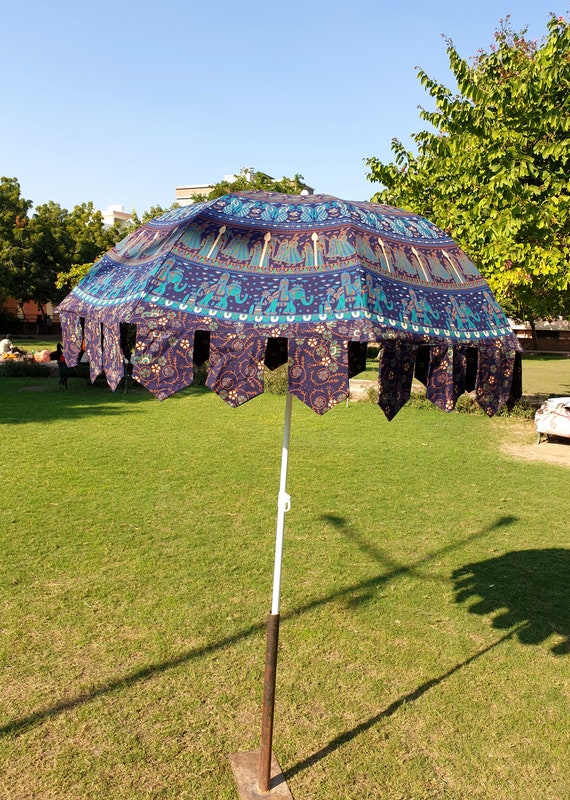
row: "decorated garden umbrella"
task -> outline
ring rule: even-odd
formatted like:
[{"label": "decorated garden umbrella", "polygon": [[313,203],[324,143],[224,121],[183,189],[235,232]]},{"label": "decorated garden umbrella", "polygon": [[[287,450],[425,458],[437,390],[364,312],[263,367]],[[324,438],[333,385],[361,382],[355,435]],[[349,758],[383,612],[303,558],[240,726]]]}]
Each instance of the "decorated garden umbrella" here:
[{"label": "decorated garden umbrella", "polygon": [[264,369],[288,363],[288,385],[277,518],[276,554],[272,606],[269,614],[259,775],[248,777],[249,759],[234,759],[234,770],[244,797],[271,791],[273,765],[271,751],[284,516],[291,502],[286,489],[292,399],[293,395],[321,415],[349,395],[349,379],[365,368],[367,342],[379,343],[378,403],[390,420],[410,397],[413,376],[424,382],[428,399],[450,412],[463,392],[471,392],[488,415],[520,397],[520,348],[503,313],[477,269],[450,237],[423,217],[388,206],[362,202],[349,202],[325,195],[297,196],[254,191],[238,193],[176,209],[142,226],[102,257],[59,307],[66,363],[74,365],[84,345],[90,363],[92,380],[103,371],[113,389],[124,375],[121,329],[123,322],[137,325],[133,377],[161,400],[193,382],[195,366],[208,362],[207,385],[232,407],[241,405],[264,391]]}]

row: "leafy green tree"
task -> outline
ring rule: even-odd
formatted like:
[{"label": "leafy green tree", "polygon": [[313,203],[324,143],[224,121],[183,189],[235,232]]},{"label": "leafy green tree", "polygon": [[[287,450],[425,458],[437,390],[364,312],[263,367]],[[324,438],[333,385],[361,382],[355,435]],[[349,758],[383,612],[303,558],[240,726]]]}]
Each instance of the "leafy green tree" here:
[{"label": "leafy green tree", "polygon": [[277,180],[260,171],[252,171],[247,168],[242,168],[239,173],[234,179],[221,181],[213,185],[208,193],[193,196],[196,201],[211,200],[233,192],[242,191],[260,190],[288,194],[299,194],[308,188],[302,175],[297,174],[292,178],[283,177]]},{"label": "leafy green tree", "polygon": [[92,202],[88,202],[75,206],[68,216],[67,227],[70,236],[73,242],[73,250],[71,254],[72,263],[93,262],[124,236],[124,231],[119,222],[111,227],[105,228],[102,213],[95,209]]},{"label": "leafy green tree", "polygon": [[54,287],[57,273],[68,264],[73,245],[73,241],[67,227],[69,212],[51,201],[36,208],[27,228],[28,244],[28,255],[19,273],[16,297],[21,301],[34,300],[40,309],[49,301],[56,301],[58,297]]},{"label": "leafy green tree", "polygon": [[435,111],[421,110],[420,117],[434,127],[413,135],[417,152],[408,151],[399,140],[392,140],[393,162],[385,164],[374,158],[365,159],[370,170],[367,178],[386,187],[375,195],[374,200],[410,209],[424,215],[449,233],[477,264],[508,313],[520,321],[570,315],[570,27],[567,19],[550,15],[546,35],[540,43],[526,39],[526,29],[517,34],[510,29],[508,17],[495,33],[495,43],[487,50],[481,50],[470,63],[461,58],[449,39],[446,53],[460,93],[454,93],[419,70],[418,77],[435,102]]},{"label": "leafy green tree", "polygon": [[16,178],[1,177],[0,182],[0,301],[14,295],[15,283],[18,275],[28,255],[26,230],[28,222],[27,215],[33,203],[21,197],[20,185]]},{"label": "leafy green tree", "polygon": [[169,208],[165,208],[160,205],[156,205],[152,206],[144,212],[140,218],[137,213],[134,208],[129,222],[121,228],[121,234],[124,236],[149,221],[179,207],[179,203],[175,202]]},{"label": "leafy green tree", "polygon": [[67,275],[75,278],[74,270],[80,264],[86,264],[85,269],[124,235],[117,226],[106,230],[101,212],[95,210],[92,203],[78,204],[71,212],[52,201],[39,206],[30,214],[32,202],[21,197],[19,183],[15,178],[2,177],[0,181],[0,300],[13,296],[21,307],[27,301],[36,301],[39,310],[48,302],[57,302],[73,284]]},{"label": "leafy green tree", "polygon": [[23,290],[41,306],[48,301],[57,302],[76,283],[76,272],[85,264],[85,272],[93,262],[122,236],[117,226],[106,229],[101,212],[95,209],[91,202],[77,205],[71,212],[51,201],[38,207],[29,224],[31,254],[22,278]]}]

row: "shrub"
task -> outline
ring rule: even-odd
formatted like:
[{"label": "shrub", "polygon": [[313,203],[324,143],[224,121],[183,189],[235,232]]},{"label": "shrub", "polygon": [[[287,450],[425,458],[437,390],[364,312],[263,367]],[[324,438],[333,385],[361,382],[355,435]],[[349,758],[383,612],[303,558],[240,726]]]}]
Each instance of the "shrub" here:
[{"label": "shrub", "polygon": [[[504,417],[512,417],[520,419],[533,419],[540,403],[530,401],[525,399],[521,399],[509,410],[505,405],[497,412],[497,416]],[[464,394],[458,400],[455,407],[455,412],[463,414],[474,414],[481,415],[485,413],[476,401],[472,394]],[[411,397],[406,404],[406,407],[433,411],[437,408],[432,402],[428,400],[425,392],[412,392]],[[365,398],[366,402],[378,403],[378,392],[376,387],[371,387],[368,391]]]},{"label": "shrub", "polygon": [[483,409],[479,406],[474,397],[470,394],[465,394],[460,396],[456,404],[455,409],[458,413],[475,414],[484,414]]},{"label": "shrub", "polygon": [[204,386],[207,378],[209,365],[207,361],[205,363],[199,366],[194,366],[193,386]]},{"label": "shrub", "polygon": [[31,361],[23,361],[7,360],[0,363],[0,377],[16,378],[27,377],[40,377],[44,378],[51,377],[51,372],[44,365]]},{"label": "shrub", "polygon": [[[539,404],[535,402],[534,403],[526,399],[521,399],[515,403],[511,410],[505,405],[497,412],[496,416],[503,417],[512,417],[520,419],[533,419]],[[477,414],[483,414],[485,413],[476,401],[473,395],[464,395],[459,398],[455,409],[458,413]]]},{"label": "shrub", "polygon": [[272,371],[264,367],[264,379],[265,391],[274,395],[286,395],[288,390],[288,365],[286,363]]},{"label": "shrub", "polygon": [[368,390],[365,398],[366,402],[377,404],[378,402],[378,390],[376,386],[371,386]]},{"label": "shrub", "polygon": [[436,406],[429,400],[427,398],[425,391],[414,391],[411,396],[406,405],[406,407],[417,408],[425,410],[430,411],[436,410]]},{"label": "shrub", "polygon": [[539,402],[533,402],[524,398],[516,402],[516,403],[511,410],[507,409],[506,406],[499,410],[497,416],[509,416],[521,419],[533,419],[540,404]]}]

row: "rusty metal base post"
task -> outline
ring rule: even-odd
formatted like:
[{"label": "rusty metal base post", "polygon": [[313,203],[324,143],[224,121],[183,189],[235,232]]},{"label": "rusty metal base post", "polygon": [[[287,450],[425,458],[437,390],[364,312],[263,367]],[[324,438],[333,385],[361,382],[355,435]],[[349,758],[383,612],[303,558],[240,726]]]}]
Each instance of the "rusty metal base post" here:
[{"label": "rusty metal base post", "polygon": [[270,787],[268,791],[262,792],[259,787],[259,774],[260,750],[250,752],[242,752],[230,755],[229,757],[240,800],[294,800],[281,771],[280,767],[275,757],[271,753],[271,766]]},{"label": "rusty metal base post", "polygon": [[279,614],[270,613],[267,619],[266,652],[262,713],[261,738],[259,773],[259,787],[262,792],[268,792],[270,787],[270,762],[271,758],[275,696],[279,627]]},{"label": "rusty metal base post", "polygon": [[266,650],[261,733],[261,746],[259,751],[240,753],[229,756],[240,795],[240,800],[257,800],[257,798],[282,798],[292,800],[292,796],[283,777],[280,767],[272,752],[272,742],[274,711],[279,627],[279,614],[269,613],[267,620]]}]

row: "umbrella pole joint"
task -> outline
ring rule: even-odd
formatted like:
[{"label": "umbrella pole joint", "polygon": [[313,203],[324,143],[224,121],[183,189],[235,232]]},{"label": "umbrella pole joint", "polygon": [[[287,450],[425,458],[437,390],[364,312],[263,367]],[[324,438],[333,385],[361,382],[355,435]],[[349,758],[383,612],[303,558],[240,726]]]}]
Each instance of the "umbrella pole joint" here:
[{"label": "umbrella pole joint", "polygon": [[291,508],[291,498],[289,494],[285,492],[279,492],[278,499],[278,511],[283,513],[287,513]]}]

